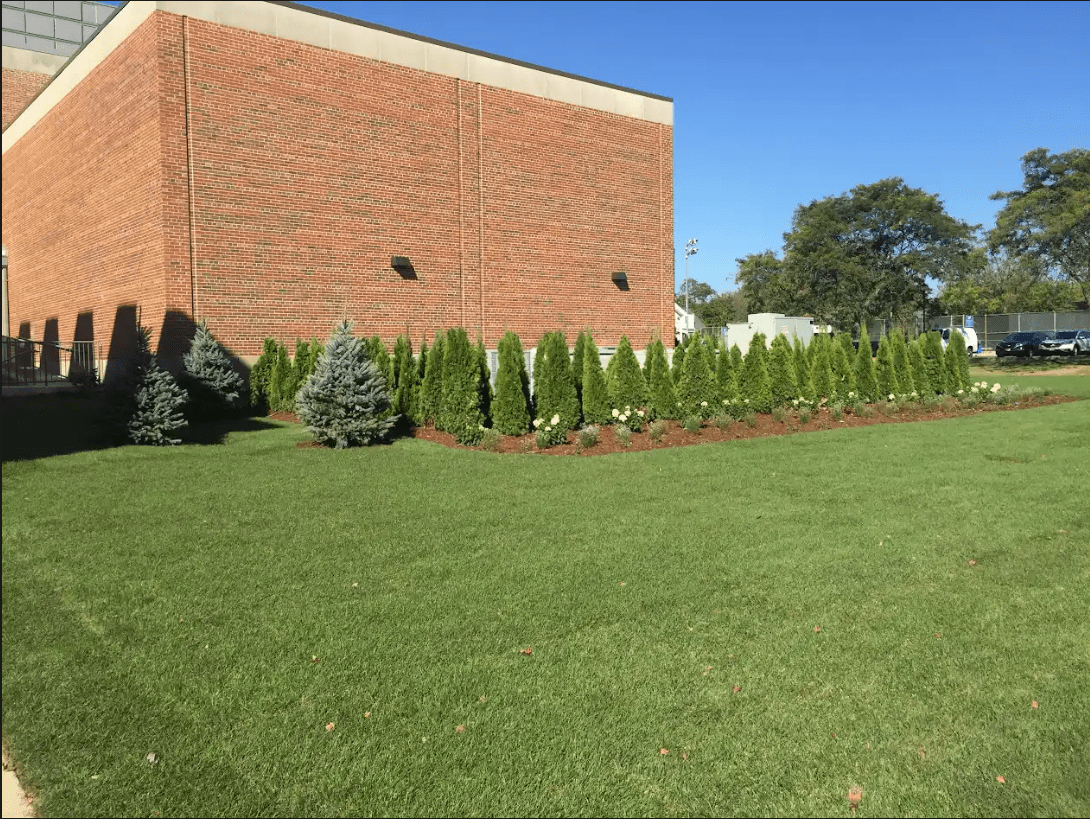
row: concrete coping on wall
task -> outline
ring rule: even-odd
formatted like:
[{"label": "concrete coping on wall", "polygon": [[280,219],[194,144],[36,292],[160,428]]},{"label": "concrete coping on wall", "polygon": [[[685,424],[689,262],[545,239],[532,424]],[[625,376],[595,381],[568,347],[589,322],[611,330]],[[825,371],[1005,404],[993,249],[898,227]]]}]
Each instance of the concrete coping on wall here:
[{"label": "concrete coping on wall", "polygon": [[65,55],[51,54],[5,45],[0,48],[2,55],[2,67],[10,70],[44,74],[52,76],[61,68],[68,59]]},{"label": "concrete coping on wall", "polygon": [[3,132],[4,154],[156,10],[346,53],[512,91],[666,125],[673,125],[673,103],[670,99],[556,71],[286,2],[261,2],[257,0],[130,0],[64,65],[50,83]]}]

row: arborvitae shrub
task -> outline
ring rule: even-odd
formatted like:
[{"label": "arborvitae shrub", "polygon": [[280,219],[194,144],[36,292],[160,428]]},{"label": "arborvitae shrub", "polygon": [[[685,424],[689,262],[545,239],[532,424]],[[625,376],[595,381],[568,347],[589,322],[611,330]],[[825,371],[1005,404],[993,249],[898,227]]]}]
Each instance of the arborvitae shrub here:
[{"label": "arborvitae shrub", "polygon": [[855,378],[855,391],[858,397],[862,402],[871,403],[876,401],[878,397],[877,376],[872,350],[868,336],[864,327],[861,331],[861,339],[857,352],[853,371]]},{"label": "arborvitae shrub", "polygon": [[941,344],[941,336],[935,332],[930,332],[921,336],[920,347],[929,384],[932,391],[936,394],[943,394],[949,391],[946,374],[945,359]]},{"label": "arborvitae shrub", "polygon": [[577,399],[582,407],[583,374],[585,353],[585,347],[590,333],[589,328],[579,332],[572,354],[572,367],[573,379],[576,389]]},{"label": "arborvitae shrub", "polygon": [[649,379],[649,413],[652,418],[661,419],[670,419],[678,417],[676,393],[666,356],[664,345],[660,337],[655,337],[649,343],[646,354]]},{"label": "arborvitae shrub", "polygon": [[955,330],[951,332],[944,356],[945,360],[947,379],[950,394],[955,394],[960,390],[967,389],[970,384],[970,379],[968,365],[968,353],[965,338],[959,331]]},{"label": "arborvitae shrub", "polygon": [[435,426],[439,427],[439,416],[442,408],[443,382],[443,363],[445,342],[442,334],[437,333],[432,347],[427,356],[425,376],[422,384],[421,413],[426,420],[430,420]]},{"label": "arborvitae shrub", "polygon": [[475,443],[479,441],[484,419],[480,405],[480,364],[478,352],[470,343],[464,328],[450,328],[445,338],[442,377],[442,402],[437,427],[453,434],[460,443]]},{"label": "arborvitae shrub", "polygon": [[915,388],[911,368],[909,363],[908,350],[904,335],[900,328],[896,328],[890,335],[890,343],[894,365],[894,370],[900,394],[910,394]]},{"label": "arborvitae shrub", "polygon": [[782,407],[799,397],[799,392],[795,367],[794,352],[787,338],[782,334],[777,334],[771,344],[768,367],[774,407]]},{"label": "arborvitae shrub", "polygon": [[488,363],[487,352],[482,339],[479,335],[476,350],[479,363],[479,369],[478,390],[480,410],[486,427],[490,426],[491,420],[491,410],[494,394],[491,382],[491,373]]},{"label": "arborvitae shrub", "polygon": [[605,424],[612,422],[610,401],[604,372],[602,368],[598,349],[589,333],[583,340],[582,393],[582,412],[585,423],[593,425]]},{"label": "arborvitae shrub", "polygon": [[844,351],[839,350],[839,345],[826,339],[815,340],[817,344],[811,371],[815,397],[819,402],[823,399],[830,405],[837,400],[837,382],[831,367],[830,354],[839,351],[842,356]]},{"label": "arborvitae shrub", "polygon": [[923,351],[924,336],[920,336],[908,344],[907,353],[913,379],[913,387],[920,399],[934,394],[934,390],[931,384]]},{"label": "arborvitae shrub", "polygon": [[137,326],[132,353],[128,358],[124,373],[107,387],[108,418],[113,436],[119,442],[156,445],[171,445],[179,443],[180,439],[171,437],[169,433],[184,428],[187,424],[183,412],[188,396],[171,375],[161,367],[150,351],[150,330]]},{"label": "arborvitae shrub", "polygon": [[852,346],[850,335],[846,333],[840,333],[830,346],[829,355],[830,366],[833,374],[833,386],[835,393],[835,397],[841,401],[846,401],[849,393],[857,390],[856,377],[854,371],[854,362],[856,358],[856,351]]},{"label": "arborvitae shrub", "polygon": [[505,435],[517,436],[522,435],[529,431],[531,419],[528,397],[525,389],[523,375],[525,371],[525,363],[518,335],[508,330],[498,343],[498,364],[495,395],[492,407],[492,428]]},{"label": "arborvitae shrub", "polygon": [[375,335],[368,338],[363,339],[367,355],[377,366],[381,374],[386,378],[388,386],[392,389],[394,381],[391,358],[384,344],[379,336]]},{"label": "arborvitae shrub", "polygon": [[771,412],[773,401],[772,389],[766,361],[767,354],[766,339],[763,333],[756,333],[750,340],[749,349],[744,357],[739,385],[739,397],[745,407],[754,412],[766,413]]},{"label": "arborvitae shrub", "polygon": [[889,400],[890,395],[895,396],[901,392],[896,376],[893,355],[892,346],[887,336],[882,336],[880,340],[875,365],[877,384],[877,396],[879,401]]},{"label": "arborvitae shrub", "polygon": [[680,383],[686,351],[693,337],[693,335],[682,339],[680,343],[675,346],[673,353],[671,367],[671,375],[675,388]]},{"label": "arborvitae shrub", "polygon": [[296,412],[318,442],[337,448],[368,444],[386,438],[397,417],[390,417],[391,405],[386,379],[377,366],[369,357],[363,340],[350,336],[351,325],[346,321],[338,325],[319,360],[315,371],[299,391],[296,400]]},{"label": "arborvitae shrub", "polygon": [[183,357],[184,371],[179,384],[188,393],[189,402],[185,411],[192,420],[205,420],[226,417],[234,414],[241,404],[244,387],[243,379],[234,368],[225,351],[207,328],[207,323],[203,320],[197,328],[189,350]]},{"label": "arborvitae shrub", "polygon": [[737,382],[738,374],[735,370],[731,352],[724,346],[717,357],[716,370],[717,397],[719,406],[718,411],[723,411],[724,406],[728,406],[734,403],[738,397]]},{"label": "arborvitae shrub", "polygon": [[608,400],[613,407],[622,411],[628,406],[634,412],[647,406],[648,400],[648,390],[638,361],[627,337],[622,335],[615,354],[611,360],[612,374],[607,380],[607,388]]},{"label": "arborvitae shrub", "polygon": [[289,356],[286,347],[282,344],[278,343],[270,374],[268,390],[269,411],[278,412],[284,411],[287,401],[287,397],[291,390],[292,372]]},{"label": "arborvitae shrub", "polygon": [[266,412],[270,410],[269,395],[269,384],[273,367],[276,361],[278,346],[275,339],[266,336],[263,345],[263,352],[251,370],[249,377],[249,390],[250,406],[257,411]]},{"label": "arborvitae shrub", "polygon": [[412,352],[411,341],[405,336],[399,336],[394,346],[394,355],[396,382],[394,391],[393,404],[394,411],[402,416],[401,422],[407,424],[416,423],[419,386],[419,371]]},{"label": "arborvitae shrub", "polygon": [[422,341],[419,355],[414,359],[417,370],[411,401],[410,415],[413,425],[423,426],[427,420],[424,414],[423,382],[426,374],[427,360],[429,353],[425,336]]},{"label": "arborvitae shrub", "polygon": [[796,381],[800,398],[808,402],[815,402],[814,387],[811,375],[811,369],[806,350],[800,339],[796,336],[794,341],[793,350]]},{"label": "arborvitae shrub", "polygon": [[718,386],[715,373],[709,369],[707,356],[704,351],[704,342],[700,335],[694,334],[687,346],[682,368],[681,378],[676,388],[681,417],[697,417],[705,420],[718,413],[721,406],[718,397]]},{"label": "arborvitae shrub", "polygon": [[551,426],[552,415],[559,415],[559,427],[565,430],[578,428],[580,413],[571,371],[571,362],[565,335],[561,330],[545,335],[539,348],[535,364],[535,405],[536,418]]}]

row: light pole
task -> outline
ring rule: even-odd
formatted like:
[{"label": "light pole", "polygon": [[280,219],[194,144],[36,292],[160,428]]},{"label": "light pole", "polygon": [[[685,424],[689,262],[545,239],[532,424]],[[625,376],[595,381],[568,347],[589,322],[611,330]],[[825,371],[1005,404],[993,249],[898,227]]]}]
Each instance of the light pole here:
[{"label": "light pole", "polygon": [[696,254],[698,250],[697,244],[699,239],[693,238],[688,240],[685,246],[685,258],[686,296],[685,307],[687,314],[689,311],[689,292],[691,289],[691,282],[689,279],[689,257]]}]

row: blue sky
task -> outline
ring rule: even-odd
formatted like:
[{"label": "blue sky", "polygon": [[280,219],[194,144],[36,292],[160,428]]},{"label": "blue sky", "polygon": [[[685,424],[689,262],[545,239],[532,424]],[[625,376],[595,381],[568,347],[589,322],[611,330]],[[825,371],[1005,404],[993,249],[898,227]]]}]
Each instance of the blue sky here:
[{"label": "blue sky", "polygon": [[308,5],[449,42],[673,98],[676,280],[684,278],[684,241],[697,236],[700,250],[690,261],[690,275],[721,292],[735,289],[736,258],[768,249],[779,251],[795,207],[894,175],[941,198],[951,216],[990,228],[1000,204],[987,199],[991,193],[1021,186],[1020,157],[1038,146],[1057,152],[1090,147],[1090,3],[705,3],[312,2]]}]

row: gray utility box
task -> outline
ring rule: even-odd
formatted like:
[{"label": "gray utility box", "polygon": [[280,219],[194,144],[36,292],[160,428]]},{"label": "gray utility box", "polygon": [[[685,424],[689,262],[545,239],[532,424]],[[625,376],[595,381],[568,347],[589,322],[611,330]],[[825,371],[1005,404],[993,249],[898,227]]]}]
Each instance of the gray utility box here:
[{"label": "gray utility box", "polygon": [[814,335],[814,326],[813,319],[808,317],[789,317],[783,314],[773,313],[761,313],[759,314],[749,314],[747,322],[729,324],[724,328],[727,346],[737,345],[743,354],[748,352],[750,341],[755,333],[764,333],[768,345],[778,335],[782,334],[793,344],[796,337],[802,342],[803,346],[808,346]]}]

